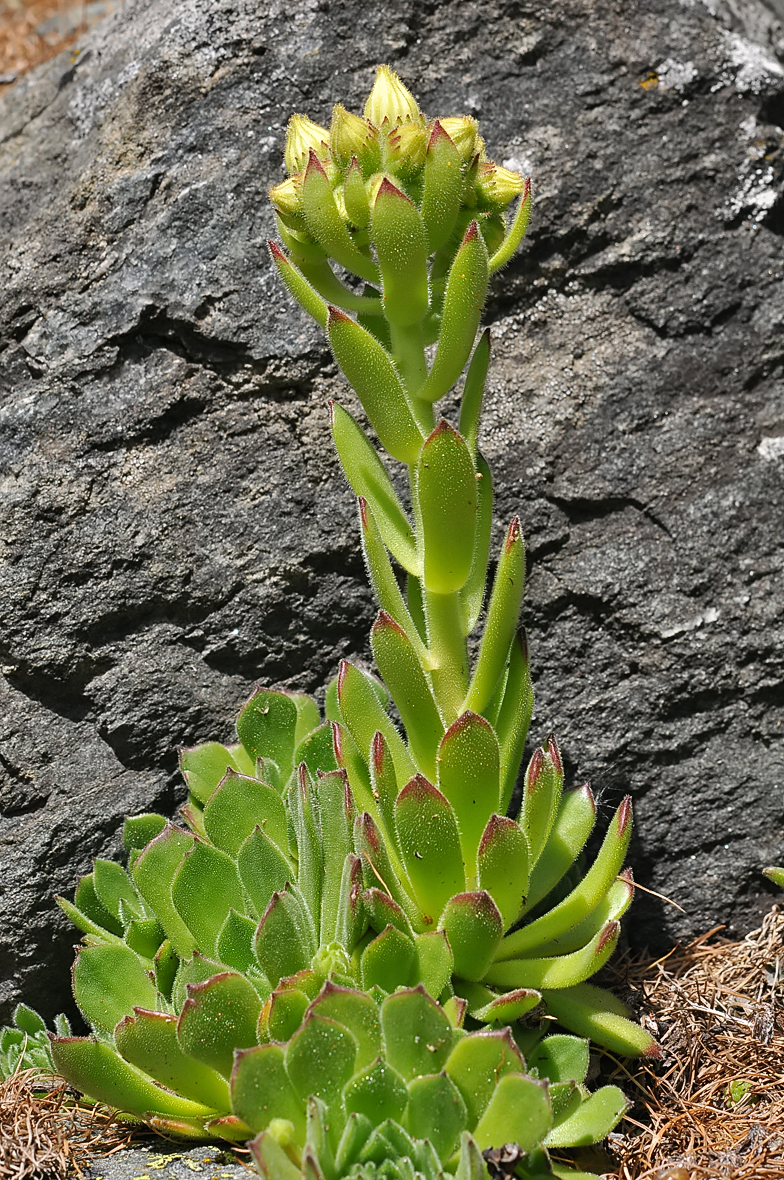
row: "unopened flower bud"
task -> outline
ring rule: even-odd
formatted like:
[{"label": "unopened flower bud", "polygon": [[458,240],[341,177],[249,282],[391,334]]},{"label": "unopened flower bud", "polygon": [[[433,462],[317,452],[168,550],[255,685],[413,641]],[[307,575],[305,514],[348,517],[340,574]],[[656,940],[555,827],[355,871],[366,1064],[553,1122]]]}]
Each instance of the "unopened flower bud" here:
[{"label": "unopened flower bud", "polygon": [[300,213],[299,196],[299,186],[298,179],[292,176],[269,190],[269,198],[279,213],[285,216],[292,216]]},{"label": "unopened flower bud", "polygon": [[477,201],[482,207],[495,211],[502,211],[524,190],[525,180],[521,174],[487,161],[479,166],[476,182]]},{"label": "unopened flower bud", "polygon": [[290,175],[299,172],[307,165],[310,149],[314,150],[320,159],[327,159],[329,152],[330,135],[328,131],[304,115],[294,114],[290,119],[287,127],[285,151],[285,164]]},{"label": "unopened flower bud", "polygon": [[397,74],[386,65],[378,66],[375,82],[366,102],[364,112],[365,117],[380,128],[386,119],[389,125],[393,125],[410,121],[420,121],[421,115],[416,100],[402,82]]},{"label": "unopened flower bud", "polygon": [[428,142],[428,133],[421,123],[408,122],[393,128],[388,134],[385,149],[386,162],[389,167],[407,177],[419,171],[424,165]]},{"label": "unopened flower bud", "polygon": [[381,159],[378,141],[378,129],[366,119],[349,112],[340,103],[334,106],[330,132],[330,145],[332,157],[341,169],[347,169],[354,157],[367,175],[378,167]]},{"label": "unopened flower bud", "polygon": [[471,116],[446,117],[438,120],[442,128],[450,137],[457,148],[463,162],[469,161],[476,152],[476,144],[478,136],[478,125],[476,119]]}]

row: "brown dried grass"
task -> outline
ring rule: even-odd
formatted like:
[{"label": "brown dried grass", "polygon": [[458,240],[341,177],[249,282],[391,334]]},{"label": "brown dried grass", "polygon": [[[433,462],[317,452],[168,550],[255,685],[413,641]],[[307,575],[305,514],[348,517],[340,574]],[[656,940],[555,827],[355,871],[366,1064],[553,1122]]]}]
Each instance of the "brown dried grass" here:
[{"label": "brown dried grass", "polygon": [[[107,0],[101,11],[97,11],[84,2],[73,0],[0,0],[0,80],[0,94],[6,85],[34,67],[48,60],[73,44],[95,19],[116,7],[120,0]],[[41,27],[51,25],[42,33]]]},{"label": "brown dried grass", "polygon": [[0,1083],[0,1180],[60,1180],[74,1173],[81,1177],[94,1158],[111,1154],[129,1145],[135,1128],[114,1124],[114,1112],[104,1107],[85,1108],[76,1104],[73,1093],[63,1081],[32,1070],[17,1073]]},{"label": "brown dried grass", "polygon": [[784,1176],[784,1012],[780,1009],[784,971],[784,909],[775,906],[758,929],[738,943],[720,937],[721,926],[659,960],[629,957],[619,962],[609,983],[641,1013],[641,1021],[658,1039],[663,1051],[663,1062],[625,1062],[604,1054],[601,1064],[602,1079],[620,1085],[635,1103],[609,1144],[618,1169],[605,1172],[606,1180],[781,1180]]}]

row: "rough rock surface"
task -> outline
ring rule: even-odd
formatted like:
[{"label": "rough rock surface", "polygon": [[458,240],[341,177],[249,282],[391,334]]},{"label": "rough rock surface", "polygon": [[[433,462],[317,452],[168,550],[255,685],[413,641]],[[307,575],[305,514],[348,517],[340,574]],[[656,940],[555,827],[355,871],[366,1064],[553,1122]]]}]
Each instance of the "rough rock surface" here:
[{"label": "rough rock surface", "polygon": [[0,101],[0,240],[5,258],[0,318],[1,614],[0,827],[0,1018],[21,995],[48,1013],[64,1006],[74,933],[52,905],[97,854],[113,855],[124,813],[177,804],[176,746],[230,733],[235,710],[257,680],[319,690],[344,655],[364,655],[372,608],[357,547],[353,506],[330,449],[325,398],[345,393],[322,340],[278,291],[266,259],[266,186],[280,178],[284,120],[296,108],[326,122],[334,100],[358,106],[381,59],[398,67],[428,112],[478,114],[494,157],[534,174],[537,206],[526,248],[497,280],[488,314],[496,344],[483,446],[497,473],[502,517],[520,509],[531,548],[526,614],[537,680],[536,739],[554,730],[564,746],[570,780],[590,779],[608,808],[630,789],[638,812],[631,860],[640,882],[677,900],[684,914],[643,894],[628,924],[633,941],[658,945],[722,922],[741,934],[771,902],[759,867],[782,858],[784,406],[784,64],[781,0],[383,0],[128,0],[80,46],[14,85]]}]

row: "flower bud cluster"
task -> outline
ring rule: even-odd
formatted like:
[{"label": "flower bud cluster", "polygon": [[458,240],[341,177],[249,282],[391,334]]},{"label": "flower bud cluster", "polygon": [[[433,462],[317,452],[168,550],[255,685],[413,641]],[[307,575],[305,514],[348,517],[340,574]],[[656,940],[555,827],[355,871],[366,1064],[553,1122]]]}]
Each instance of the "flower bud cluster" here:
[{"label": "flower bud cluster", "polygon": [[[340,102],[334,108],[330,128],[322,127],[303,114],[293,114],[288,126],[284,156],[288,178],[270,190],[270,198],[285,227],[310,239],[301,200],[302,185],[311,157],[319,162],[329,179],[340,218],[360,248],[367,244],[368,211],[385,177],[421,207],[425,184],[425,173],[429,154],[444,152],[444,133],[457,152],[457,164],[462,174],[462,204],[478,222],[491,252],[503,238],[505,228],[504,213],[512,201],[524,191],[525,178],[488,160],[475,118],[466,115],[427,120],[410,92],[391,68],[381,65],[361,116],[348,111]],[[359,194],[360,180],[365,194]]]}]

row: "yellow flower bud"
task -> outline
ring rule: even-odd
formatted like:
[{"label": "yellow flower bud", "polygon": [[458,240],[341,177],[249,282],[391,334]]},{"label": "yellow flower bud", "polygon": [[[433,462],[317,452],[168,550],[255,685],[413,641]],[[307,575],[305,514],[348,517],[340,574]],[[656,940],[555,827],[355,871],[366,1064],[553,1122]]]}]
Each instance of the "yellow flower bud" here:
[{"label": "yellow flower bud", "polygon": [[409,122],[392,128],[387,137],[385,155],[386,162],[392,169],[408,176],[418,171],[424,165],[429,138],[425,127],[420,123]]},{"label": "yellow flower bud", "polygon": [[325,160],[329,154],[329,132],[304,115],[294,114],[289,121],[287,129],[285,151],[285,164],[290,175],[299,172],[307,165],[310,150],[314,149],[319,159]]},{"label": "yellow flower bud", "polygon": [[479,166],[476,184],[477,201],[483,207],[495,211],[503,211],[515,197],[522,193],[526,182],[521,174],[487,161]]},{"label": "yellow flower bud", "polygon": [[386,119],[390,126],[411,121],[420,121],[422,117],[415,99],[402,82],[397,74],[386,65],[378,66],[375,82],[366,102],[364,112],[365,117],[380,128]]},{"label": "yellow flower bud", "polygon": [[380,152],[378,144],[378,129],[366,119],[348,112],[341,103],[334,106],[330,132],[330,146],[333,159],[340,168],[347,169],[355,156],[366,174],[377,168],[380,162]]},{"label": "yellow flower bud", "polygon": [[269,190],[269,197],[276,210],[285,216],[291,216],[299,213],[300,209],[299,203],[298,178],[290,177]]},{"label": "yellow flower bud", "polygon": [[471,116],[458,116],[439,119],[440,124],[450,137],[457,148],[463,162],[469,161],[477,151],[478,127],[476,119]]}]

